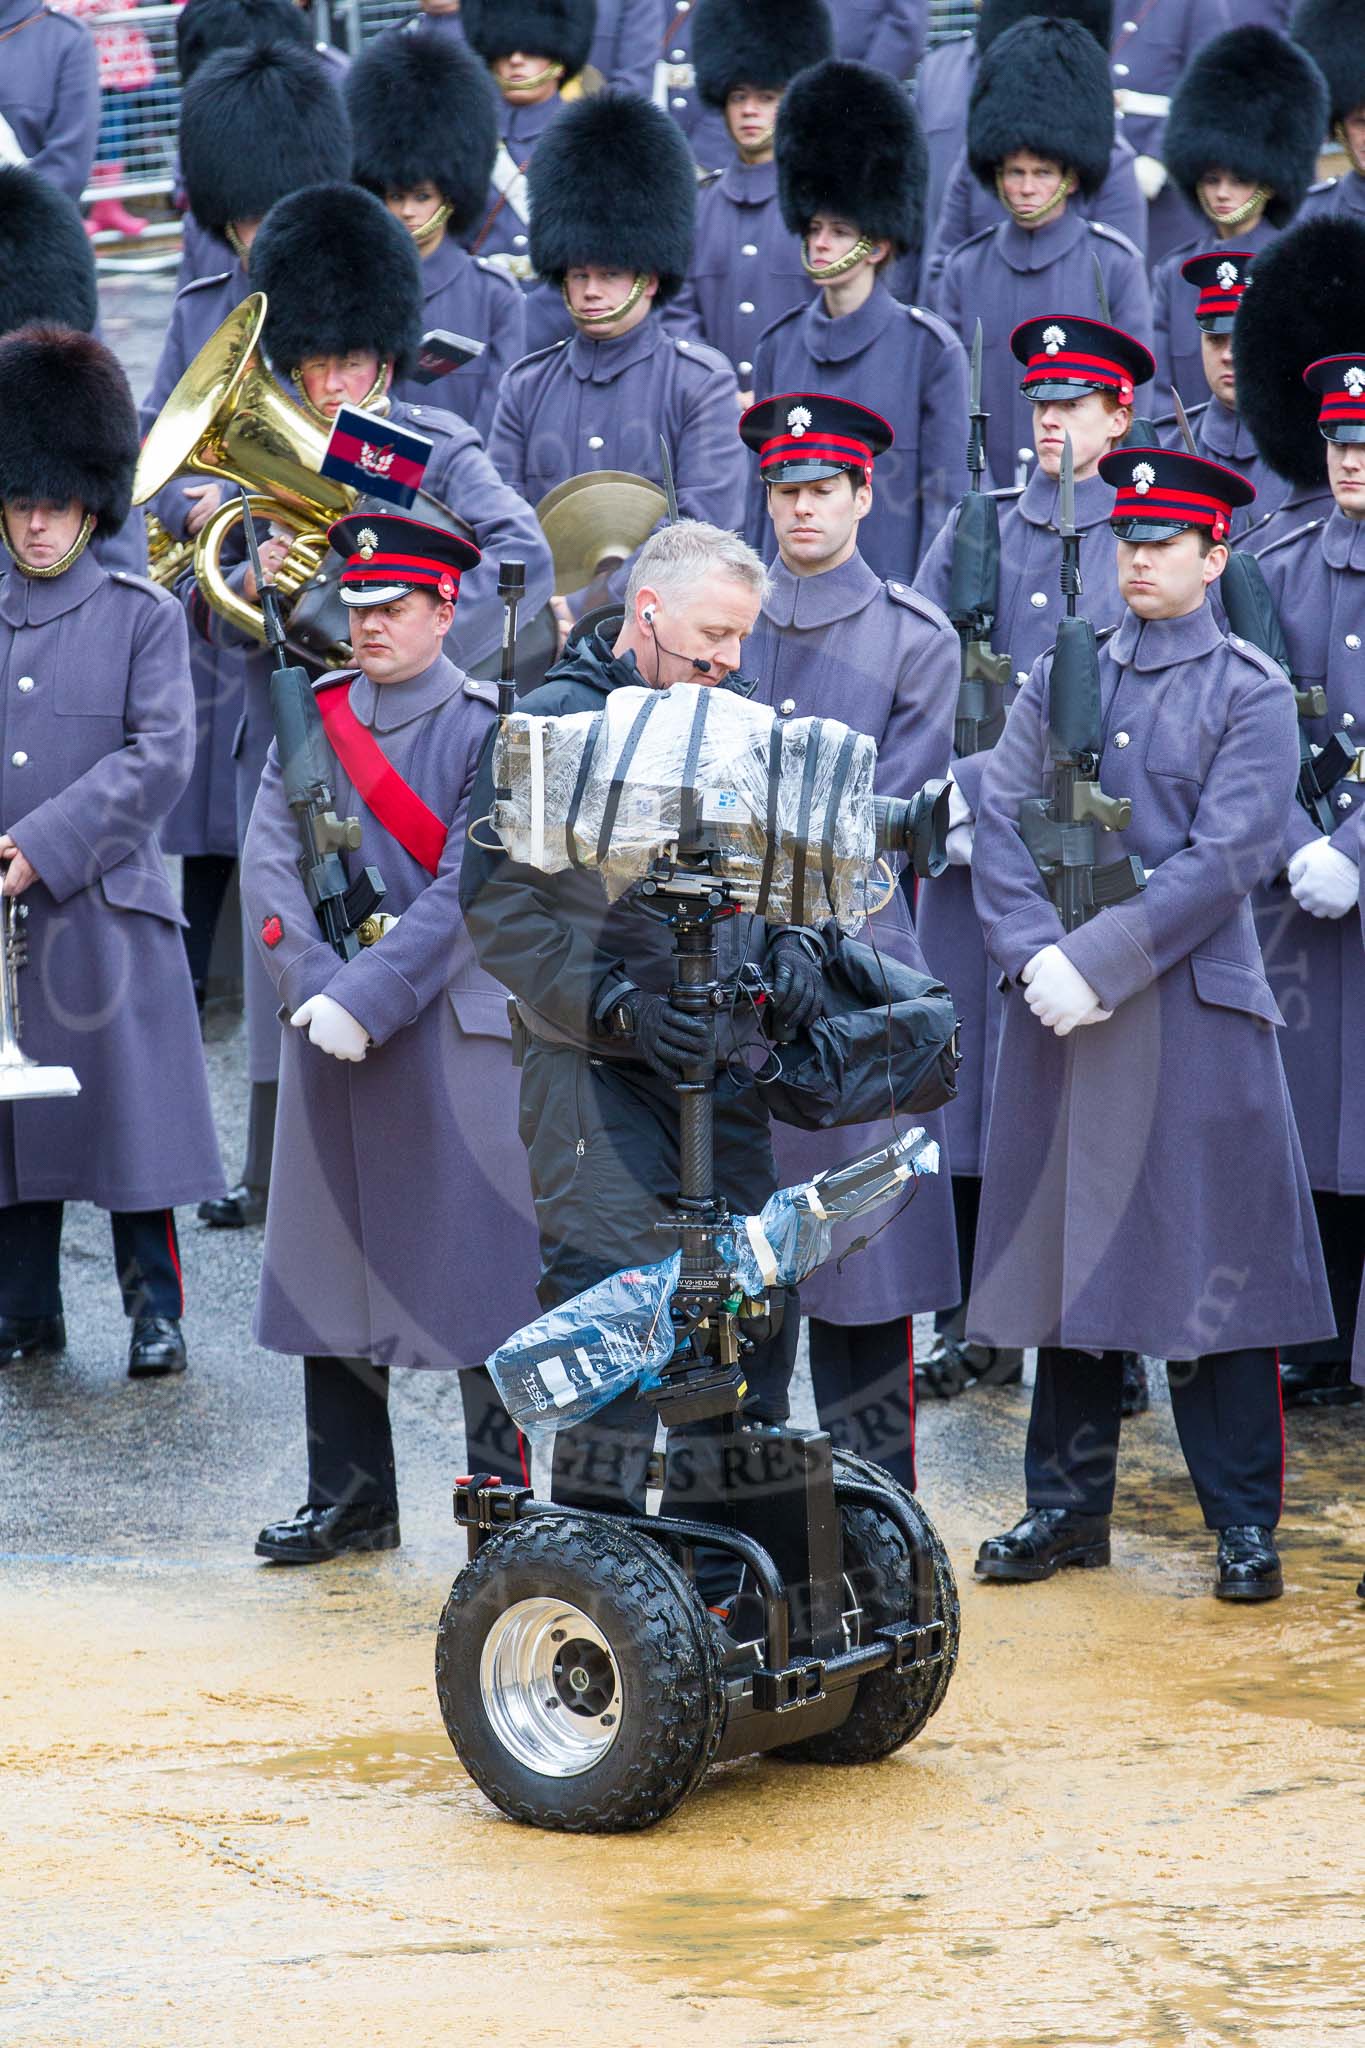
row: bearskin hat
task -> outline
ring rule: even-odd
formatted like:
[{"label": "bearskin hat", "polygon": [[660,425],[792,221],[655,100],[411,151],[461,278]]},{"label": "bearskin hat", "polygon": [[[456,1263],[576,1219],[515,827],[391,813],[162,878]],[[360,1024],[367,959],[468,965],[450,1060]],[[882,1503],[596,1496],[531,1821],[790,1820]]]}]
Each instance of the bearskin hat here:
[{"label": "bearskin hat", "polygon": [[419,255],[411,236],[377,198],[355,185],[327,184],[304,188],[279,201],[263,221],[251,248],[250,275],[253,287],[267,295],[264,348],[276,370],[287,375],[310,355],[338,355],[370,350],[393,363],[396,376],[402,377],[414,363],[422,332],[423,300]]},{"label": "bearskin hat", "polygon": [[308,18],[291,0],[188,0],[176,21],[176,54],[181,83],[186,84],[206,58],[229,46],[263,46],[280,42],[312,47]]},{"label": "bearskin hat", "polygon": [[1027,19],[1000,36],[980,58],[969,101],[967,140],[969,163],[978,180],[993,192],[1000,163],[1010,152],[1024,148],[1074,169],[1082,196],[1094,196],[1106,177],[1115,140],[1115,112],[1107,55],[1078,21]]},{"label": "bearskin hat", "polygon": [[1330,100],[1330,121],[1334,124],[1365,104],[1365,0],[1302,0],[1290,23],[1292,36],[1316,62],[1327,83]]},{"label": "bearskin hat", "polygon": [[903,87],[883,72],[857,62],[832,58],[798,75],[785,94],[779,110],[775,140],[779,202],[786,227],[802,237],[814,215],[825,210],[851,220],[870,240],[889,240],[899,253],[920,246],[928,158],[917,114]]},{"label": "bearskin hat", "polygon": [[596,0],[462,0],[460,17],[467,42],[487,64],[515,51],[543,56],[564,66],[565,83],[581,72],[587,62],[596,28]]},{"label": "bearskin hat", "polygon": [[94,328],[98,311],[94,257],[78,210],[72,198],[30,169],[0,166],[0,335],[37,322],[89,332]]},{"label": "bearskin hat", "polygon": [[570,105],[557,116],[536,148],[527,176],[531,212],[530,249],[533,266],[543,276],[560,283],[572,265],[586,263],[659,275],[658,305],[680,289],[690,262],[696,210],[696,166],[681,132],[669,116],[637,93],[609,90]]},{"label": "bearskin hat", "polygon": [[982,0],[975,34],[978,50],[983,52],[998,37],[1028,17],[1074,20],[1087,30],[1107,54],[1111,44],[1113,7],[1112,0]]},{"label": "bearskin hat", "polygon": [[1238,407],[1263,458],[1275,472],[1303,489],[1321,485],[1326,477],[1326,444],[1318,431],[1319,396],[1303,384],[1302,373],[1315,359],[1359,349],[1365,332],[1365,226],[1346,215],[1312,218],[1291,229],[1257,257],[1252,279],[1239,304],[1233,332]]},{"label": "bearskin hat", "polygon": [[698,96],[712,107],[723,108],[730,91],[744,85],[765,89],[783,89],[797,73],[833,56],[835,51],[834,26],[827,0],[698,0],[692,31],[692,51]]},{"label": "bearskin hat", "polygon": [[92,336],[59,327],[27,326],[0,339],[0,498],[25,497],[56,503],[77,499],[94,518],[98,534],[112,534],[128,517],[140,441],[137,413],[125,373],[112,353]]},{"label": "bearskin hat", "polygon": [[1254,25],[1227,31],[1204,45],[1191,62],[1173,97],[1163,145],[1163,162],[1192,209],[1199,211],[1197,183],[1211,169],[1223,168],[1248,181],[1272,189],[1265,215],[1274,227],[1283,227],[1292,219],[1314,177],[1317,154],[1328,125],[1327,89],[1317,66],[1306,53],[1270,28]]},{"label": "bearskin hat", "polygon": [[224,49],[204,62],[183,94],[180,127],[181,166],[190,207],[201,226],[222,236],[229,222],[262,218],[279,199],[302,186],[350,176],[352,146],[349,121],[341,94],[324,62],[311,50],[288,44]]},{"label": "bearskin hat", "polygon": [[391,33],[372,42],[352,67],[344,87],[355,143],[354,179],[380,197],[430,181],[450,208],[450,230],[458,236],[478,218],[486,197],[498,144],[498,97],[489,72],[465,44],[455,38]]}]

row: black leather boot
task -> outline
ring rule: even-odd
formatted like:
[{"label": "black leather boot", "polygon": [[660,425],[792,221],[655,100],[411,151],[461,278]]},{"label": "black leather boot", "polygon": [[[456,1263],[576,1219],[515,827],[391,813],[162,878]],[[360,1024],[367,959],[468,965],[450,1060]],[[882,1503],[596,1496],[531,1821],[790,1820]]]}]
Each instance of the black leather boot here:
[{"label": "black leather boot", "polygon": [[1150,1398],[1146,1367],[1143,1357],[1137,1353],[1125,1352],[1122,1356],[1122,1378],[1121,1415],[1126,1418],[1146,1413],[1150,1407]]},{"label": "black leather boot", "polygon": [[401,1544],[397,1503],[384,1502],[359,1504],[306,1504],[290,1519],[262,1528],[255,1543],[255,1554],[275,1561],[296,1564],[315,1564],[349,1551],[379,1551],[396,1549]]},{"label": "black leather boot", "polygon": [[976,1384],[1002,1385],[1018,1383],[1022,1375],[1023,1351],[1002,1349],[968,1342],[940,1332],[928,1357],[916,1363],[915,1375],[917,1395],[946,1400],[954,1398]]},{"label": "black leather boot", "polygon": [[1263,1601],[1280,1597],[1284,1591],[1281,1566],[1272,1531],[1257,1525],[1240,1525],[1221,1529],[1218,1540],[1216,1597],[1227,1600]]},{"label": "black leather boot", "polygon": [[1110,1564],[1110,1517],[1083,1516],[1067,1508],[1047,1507],[1030,1509],[1009,1531],[982,1542],[975,1565],[977,1578],[1011,1582],[1034,1582],[1048,1579],[1064,1566],[1096,1567]]},{"label": "black leather boot", "polygon": [[128,1376],[132,1378],[167,1376],[184,1372],[187,1367],[187,1352],[179,1321],[159,1316],[140,1316],[134,1320],[129,1353]]},{"label": "black leather boot", "polygon": [[268,1190],[271,1174],[278,1091],[275,1082],[252,1082],[249,1093],[246,1157],[240,1181],[225,1197],[203,1202],[198,1207],[198,1219],[216,1228],[240,1228],[260,1225],[265,1221]]},{"label": "black leather boot", "polygon": [[262,1224],[266,1220],[267,1188],[251,1186],[243,1182],[230,1189],[226,1196],[201,1202],[198,1206],[198,1218],[212,1227],[238,1229]]},{"label": "black leather boot", "polygon": [[1293,1362],[1281,1366],[1281,1394],[1284,1408],[1347,1406],[1359,1403],[1365,1396],[1365,1389],[1352,1383],[1350,1361],[1342,1360],[1310,1364]]},{"label": "black leather boot", "polygon": [[64,1351],[66,1344],[64,1317],[60,1314],[53,1316],[29,1317],[0,1316],[0,1366],[15,1364],[29,1359],[54,1357]]}]

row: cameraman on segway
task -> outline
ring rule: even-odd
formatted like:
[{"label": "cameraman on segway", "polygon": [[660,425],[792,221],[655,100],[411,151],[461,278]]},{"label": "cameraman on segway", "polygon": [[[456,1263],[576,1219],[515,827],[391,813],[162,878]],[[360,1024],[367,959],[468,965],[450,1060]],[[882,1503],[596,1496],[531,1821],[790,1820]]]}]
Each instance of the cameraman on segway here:
[{"label": "cameraman on segway", "polygon": [[[490,821],[495,795],[491,744],[485,749],[469,804],[470,833],[461,875],[461,904],[479,961],[514,994],[523,1042],[519,1129],[528,1154],[541,1248],[540,1302],[548,1310],[619,1269],[665,1257],[669,1241],[654,1228],[675,1206],[679,1177],[678,1078],[706,1049],[705,1025],[669,1001],[675,961],[669,931],[642,909],[636,886],[609,904],[599,871],[571,867],[553,876],[513,862],[495,843]],[[517,707],[539,716],[599,711],[615,687],[731,684],[766,590],[768,576],[758,556],[733,534],[698,521],[680,521],[654,534],[636,559],[621,612],[600,613],[586,620],[544,682]],[[557,1503],[606,1511],[642,1511],[657,1410],[633,1391],[556,1437],[550,1494]],[[718,1016],[714,1120],[716,1186],[733,1211],[756,1214],[777,1184],[765,1098],[747,1077],[740,1046],[758,1035],[756,1009],[742,998]],[[822,1012],[823,936],[740,913],[719,925],[720,974],[728,983],[744,966],[758,970],[771,990],[774,1022],[784,1035],[809,1024]],[[798,1294],[792,1289],[772,1294],[782,1322],[746,1356],[744,1415],[759,1422],[784,1422],[798,1329]],[[665,1493],[666,1513],[703,1513],[682,1459],[673,1458]],[[713,1432],[718,1422],[689,1423],[673,1437]]]}]

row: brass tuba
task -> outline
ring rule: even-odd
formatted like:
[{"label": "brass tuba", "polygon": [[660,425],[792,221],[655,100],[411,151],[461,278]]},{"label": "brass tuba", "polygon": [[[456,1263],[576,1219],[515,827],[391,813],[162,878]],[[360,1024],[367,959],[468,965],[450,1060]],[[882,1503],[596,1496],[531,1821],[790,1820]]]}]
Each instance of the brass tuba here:
[{"label": "brass tuba", "polygon": [[[290,553],[274,580],[285,601],[293,599],[317,574],[328,552],[327,529],[333,520],[354,508],[358,492],[319,473],[328,437],[277,385],[261,351],[260,338],[266,312],[266,298],[257,292],[247,297],[221,324],[186,369],[145,438],[134,481],[133,502],[143,506],[175,476],[190,471],[247,490],[252,516],[291,533]],[[195,573],[206,600],[237,628],[263,644],[266,626],[260,609],[230,588],[220,562],[225,536],[244,514],[236,489],[200,530],[192,548]]]},{"label": "brass tuba", "polygon": [[0,917],[0,1102],[75,1096],[81,1087],[71,1067],[41,1065],[23,1053],[19,1040],[21,1022],[18,995],[18,973],[28,957],[24,924],[28,914],[27,906],[12,896],[3,899],[3,913]]}]

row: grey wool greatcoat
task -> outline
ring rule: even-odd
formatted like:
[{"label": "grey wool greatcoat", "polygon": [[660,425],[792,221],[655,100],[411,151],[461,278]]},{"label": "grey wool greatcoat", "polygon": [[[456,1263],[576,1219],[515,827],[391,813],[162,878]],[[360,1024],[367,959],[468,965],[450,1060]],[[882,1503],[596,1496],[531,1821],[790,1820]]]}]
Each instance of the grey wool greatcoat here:
[{"label": "grey wool greatcoat", "polygon": [[[954,1173],[979,1177],[991,1102],[1002,1010],[998,971],[988,959],[973,898],[970,866],[954,866],[920,885],[915,925],[930,968],[952,991],[958,1011],[963,1062],[958,1077],[958,1095],[945,1112]],[[1010,655],[1014,681],[1006,687],[1006,710],[1028,678],[1033,663],[1053,645],[1064,606],[1060,593],[1060,548],[1057,483],[1036,467],[1023,490],[1000,491],[1000,578],[992,647]],[[1099,629],[1116,625],[1123,611],[1117,585],[1115,541],[1108,525],[1113,505],[1113,489],[1096,475],[1076,484],[1076,519],[1082,534],[1083,611]],[[956,507],[922,563],[915,586],[942,608],[948,603],[957,512]],[[990,752],[985,750],[953,760],[952,771],[969,811],[975,816]]]},{"label": "grey wool greatcoat", "polygon": [[[378,942],[344,965],[323,940],[298,878],[298,831],[284,803],[276,750],[272,745],[243,852],[242,887],[249,934],[277,991],[283,1017],[324,989],[363,1024],[374,1042],[362,1063],[341,1062],[311,1044],[304,1029],[283,1031],[275,1158],[255,1323],[256,1341],[282,1353],[364,1356],[378,1363],[451,1369],[479,1364],[496,1345],[538,1312],[534,1289],[539,1267],[526,1164],[517,1129],[517,1086],[504,991],[477,965],[457,895],[470,787],[495,712],[496,686],[471,680],[444,657],[407,682],[378,687],[353,670],[348,701],[396,770],[450,829],[435,879],[378,823],[337,766],[337,810],[362,818],[362,847],[342,857],[351,876],[374,863],[388,888],[384,908],[401,918]],[[284,933],[273,949],[263,944],[262,927],[278,917]]]},{"label": "grey wool greatcoat", "polygon": [[[859,530],[860,553],[877,576],[910,580],[923,553],[948,514],[960,488],[967,439],[968,365],[966,352],[949,327],[933,313],[900,303],[879,282],[860,308],[835,320],[828,315],[822,294],[779,319],[760,339],[753,382],[756,397],[806,389],[848,399],[881,414],[894,428],[895,445],[877,460],[873,503]],[[761,477],[755,464],[749,480],[744,536],[770,561],[775,551]]]},{"label": "grey wool greatcoat", "polygon": [[[906,796],[948,769],[959,666],[958,637],[939,610],[900,581],[883,582],[856,551],[846,564],[816,576],[797,577],[779,561],[772,570],[772,586],[746,651],[745,670],[759,678],[754,698],[786,715],[834,718],[873,737],[878,747],[876,786],[880,794]],[[914,1198],[838,1275],[834,1257],[801,1284],[802,1311],[840,1325],[873,1323],[951,1305],[961,1294],[944,1113],[933,1113],[811,1134],[774,1121],[772,1129],[779,1184],[793,1184],[889,1141],[911,1123],[922,1123],[941,1145],[940,1174],[919,1180]],[[898,887],[887,905],[855,937],[919,972],[927,971],[904,892]],[[835,1236],[840,1248],[863,1230],[855,1224]]]},{"label": "grey wool greatcoat", "polygon": [[21,1044],[31,1058],[73,1067],[82,1088],[78,1097],[0,1105],[0,1203],[82,1199],[119,1212],[158,1209],[221,1194],[223,1181],[179,910],[159,854],[156,832],[190,773],[193,710],[184,619],[174,600],[142,580],[105,572],[89,549],[54,579],[27,579],[8,563],[0,575],[0,829],[11,834],[40,877],[19,898],[27,908],[28,963],[20,969]]},{"label": "grey wool greatcoat", "polygon": [[[930,300],[947,257],[960,243],[1008,218],[1007,210],[993,192],[988,192],[970,169],[965,148],[952,166],[939,209],[930,219],[933,223],[925,251],[921,287]],[[1134,151],[1121,140],[1115,144],[1103,185],[1092,199],[1076,196],[1068,203],[1089,220],[1100,221],[1127,237],[1140,252],[1146,249],[1147,207],[1136,182]]]},{"label": "grey wool greatcoat", "polygon": [[[1186,410],[1198,454],[1243,476],[1256,489],[1256,498],[1249,506],[1233,508],[1231,537],[1234,544],[1246,539],[1255,524],[1273,515],[1288,495],[1291,486],[1265,463],[1242,417],[1215,396]],[[1175,415],[1157,421],[1160,445],[1181,452],[1185,445]]]},{"label": "grey wool greatcoat", "polygon": [[[33,0],[0,0],[0,119],[8,125],[28,167],[78,201],[87,183],[94,160],[100,119],[97,49],[88,24]],[[0,161],[13,161],[7,150],[0,149]]]},{"label": "grey wool greatcoat", "polygon": [[[1299,909],[1279,876],[1258,894],[1257,917],[1266,970],[1287,1024],[1280,1042],[1311,1183],[1315,1189],[1353,1195],[1365,1194],[1365,1105],[1361,1098],[1362,1057],[1365,1053],[1365,965],[1355,916],[1320,920]],[[1329,715],[1309,722],[1309,734],[1318,745],[1339,728],[1365,745],[1365,526],[1334,507],[1328,519],[1269,547],[1259,558],[1281,619],[1298,687],[1325,687]],[[1365,864],[1365,785],[1348,777],[1335,790],[1333,846],[1358,864]],[[1320,836],[1316,825],[1294,800],[1281,818],[1282,865],[1299,847]]]},{"label": "grey wool greatcoat", "polygon": [[[1223,637],[1207,604],[1186,617],[1144,624],[1129,612],[1100,650],[1103,788],[1133,801],[1133,824],[1108,842],[1105,857],[1138,854],[1150,874],[1145,891],[1066,935],[1017,828],[1020,805],[1050,786],[1046,721],[1051,658],[1041,658],[1013,708],[983,776],[974,859],[975,896],[992,959],[1009,981],[987,1147],[968,1339],[999,1345],[1137,1350],[1172,1359],[1328,1338],[1334,1326],[1312,1204],[1277,1041],[1281,1018],[1263,970],[1249,899],[1281,830],[1297,772],[1294,708],[1279,668],[1246,643]],[[1029,1012],[1017,979],[1029,958],[1056,942],[1114,1015],[1060,1039]]]},{"label": "grey wool greatcoat", "polygon": [[422,262],[423,331],[442,330],[485,343],[484,355],[425,385],[410,377],[394,381],[394,395],[405,402],[440,407],[466,420],[484,438],[488,434],[499,384],[506,369],[526,352],[526,301],[520,286],[489,259],[473,257],[447,234]]},{"label": "grey wool greatcoat", "polygon": [[785,311],[808,304],[816,289],[802,267],[800,240],[786,229],[778,206],[775,163],[747,165],[736,159],[699,193],[697,228],[687,282],[663,313],[666,326],[717,348],[733,365],[740,390],[751,390],[759,338]]},{"label": "grey wool greatcoat", "polygon": [[[1202,232],[1198,229],[1160,261],[1151,272],[1153,311],[1153,352],[1157,365],[1155,382],[1142,393],[1144,412],[1164,414],[1171,410],[1170,392],[1173,383],[1188,411],[1211,396],[1203,368],[1200,330],[1195,316],[1200,294],[1181,274],[1181,265],[1192,257],[1216,250],[1220,245],[1215,227],[1206,221]],[[1273,244],[1281,232],[1262,219],[1252,229],[1235,233],[1224,245],[1230,249],[1259,253]]]}]

